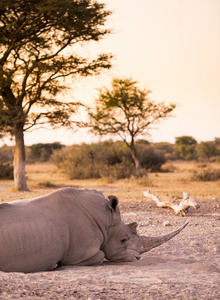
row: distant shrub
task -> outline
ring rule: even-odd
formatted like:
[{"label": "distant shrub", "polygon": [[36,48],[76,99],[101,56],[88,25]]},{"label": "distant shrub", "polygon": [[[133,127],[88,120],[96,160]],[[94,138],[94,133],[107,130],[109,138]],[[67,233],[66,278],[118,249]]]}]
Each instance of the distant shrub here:
[{"label": "distant shrub", "polygon": [[191,177],[192,180],[197,181],[215,181],[220,179],[220,170],[217,170],[209,168],[210,169],[206,169],[199,171],[193,171],[193,173]]},{"label": "distant shrub", "polygon": [[208,141],[206,142],[201,142],[197,147],[198,158],[201,160],[205,160],[211,162],[216,160],[218,155],[219,155],[218,145],[217,145],[216,141]]},{"label": "distant shrub", "polygon": [[109,141],[101,143],[85,144],[69,146],[62,149],[54,152],[52,158],[56,165],[71,179],[80,179],[99,178],[103,177],[112,180],[123,178],[125,178],[130,175],[130,171],[131,159],[129,155],[126,147],[121,143]]},{"label": "distant shrub", "polygon": [[13,179],[13,167],[8,163],[6,163],[1,160],[0,161],[0,179]]},{"label": "distant shrub", "polygon": [[166,161],[169,160],[175,160],[174,152],[175,150],[175,145],[172,144],[167,142],[157,142],[159,143],[154,143],[153,146],[155,150],[157,150],[161,151],[159,152],[164,154],[164,157]]},{"label": "distant shrub", "polygon": [[49,161],[54,150],[60,149],[65,146],[59,143],[60,142],[57,142],[53,143],[45,143],[47,144],[42,143],[34,144],[30,146],[29,147],[30,151],[27,151],[26,149],[27,157],[27,162],[32,163],[37,161],[40,162],[45,162]]},{"label": "distant shrub", "polygon": [[[126,143],[120,141],[114,142],[112,140],[99,143],[75,145],[66,147],[56,151],[52,154],[52,159],[61,171],[68,175],[69,179],[107,178],[110,182],[119,179],[128,178],[135,173],[135,169],[133,160],[131,156],[129,148],[124,144]],[[137,154],[139,158],[141,166],[141,175],[145,175],[146,170],[155,171],[159,171],[162,164],[166,161],[164,151],[158,150],[146,143],[142,144],[141,142],[137,144]]]},{"label": "distant shrub", "polygon": [[49,181],[44,181],[46,182],[40,182],[39,185],[40,188],[53,188],[57,186],[53,184]]},{"label": "distant shrub", "polygon": [[152,182],[149,178],[147,174],[143,175],[142,177],[138,178],[137,183],[138,184],[145,187],[149,187],[152,186]]},{"label": "distant shrub", "polygon": [[63,148],[59,151],[55,151],[52,158],[55,163],[58,167],[60,169],[66,174],[67,174],[70,179],[79,179],[98,178],[100,177],[99,172],[99,166],[96,158],[98,154],[94,146],[90,145],[83,144],[81,145],[75,145]]},{"label": "distant shrub", "polygon": [[145,169],[153,172],[160,171],[161,167],[166,161],[165,156],[163,151],[158,150],[153,147],[149,145],[138,145],[137,150],[138,156],[140,160],[141,167]]},{"label": "distant shrub", "polygon": [[13,147],[11,146],[3,145],[5,146],[0,147],[0,160],[4,162],[12,162],[13,160]]},{"label": "distant shrub", "polygon": [[189,136],[182,136],[180,137],[176,137],[176,141],[175,142],[176,146],[174,154],[176,159],[189,160],[193,160],[197,158],[197,154],[196,150],[197,142],[193,137]]},{"label": "distant shrub", "polygon": [[119,163],[121,164],[116,164],[112,166],[108,166],[106,165],[102,168],[100,170],[100,175],[102,178],[106,178],[108,181],[109,182],[113,182],[116,180],[128,178],[132,175],[134,174],[134,168],[132,164],[131,164]]},{"label": "distant shrub", "polygon": [[168,153],[173,154],[175,147],[173,144],[166,142],[156,142],[158,143],[154,143],[153,145],[155,149],[158,149],[164,151],[166,153]]}]

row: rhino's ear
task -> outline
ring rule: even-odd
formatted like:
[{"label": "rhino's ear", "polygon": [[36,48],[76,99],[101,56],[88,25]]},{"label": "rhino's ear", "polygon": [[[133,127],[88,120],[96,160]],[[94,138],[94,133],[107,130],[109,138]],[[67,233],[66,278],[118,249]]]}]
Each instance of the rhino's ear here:
[{"label": "rhino's ear", "polygon": [[132,234],[137,235],[137,231],[138,223],[136,222],[132,222],[134,223],[127,224],[127,226]]},{"label": "rhino's ear", "polygon": [[115,211],[116,211],[116,210],[118,203],[118,198],[116,196],[110,195],[112,196],[108,196],[109,202],[108,201],[109,208]]}]

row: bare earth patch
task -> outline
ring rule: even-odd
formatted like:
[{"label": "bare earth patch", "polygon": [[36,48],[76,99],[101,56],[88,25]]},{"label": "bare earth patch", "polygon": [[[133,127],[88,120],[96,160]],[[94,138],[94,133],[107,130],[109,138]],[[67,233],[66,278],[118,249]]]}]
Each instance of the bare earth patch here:
[{"label": "bare earth patch", "polygon": [[[113,194],[119,198],[119,205],[123,220],[127,223],[135,221],[139,223],[138,232],[142,235],[158,235],[167,233],[179,227],[189,220],[188,226],[177,236],[163,245],[144,254],[141,260],[133,263],[114,264],[105,262],[103,266],[85,267],[63,267],[54,271],[25,274],[21,273],[8,273],[0,272],[0,299],[14,299],[18,298],[31,299],[129,299],[156,299],[160,300],[167,299],[220,299],[220,218],[219,197],[213,198],[197,197],[201,207],[197,210],[190,208],[188,214],[184,217],[176,216],[170,209],[157,208],[155,202],[142,199],[142,192],[146,187],[132,188],[128,185],[117,185],[101,185],[95,188],[102,191],[106,196]],[[14,199],[29,198],[52,191],[53,189],[37,190],[26,193],[9,193],[1,190],[0,201],[8,201]],[[171,226],[164,226],[165,221],[169,222]],[[151,189],[156,191],[156,186]]]}]

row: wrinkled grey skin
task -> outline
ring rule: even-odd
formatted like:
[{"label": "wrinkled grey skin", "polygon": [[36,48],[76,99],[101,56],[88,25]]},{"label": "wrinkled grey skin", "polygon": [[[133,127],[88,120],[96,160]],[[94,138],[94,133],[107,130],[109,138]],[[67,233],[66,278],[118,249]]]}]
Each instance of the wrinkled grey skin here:
[{"label": "wrinkled grey skin", "polygon": [[[125,261],[134,261],[140,258],[140,253],[148,251],[144,241],[144,237],[139,237],[136,232],[136,223],[127,225],[122,222],[118,206],[118,199],[114,196],[109,196],[109,200],[105,199],[103,194],[94,190],[79,190],[71,188],[64,188],[44,196],[27,200],[19,200],[0,204],[0,270],[8,272],[32,272],[53,270],[58,263],[59,266],[68,265],[97,265],[103,263],[104,258],[114,262]],[[167,240],[160,240],[160,243],[153,243],[151,248],[155,247]]]},{"label": "wrinkled grey skin", "polygon": [[93,265],[102,264],[104,259],[112,258],[117,260],[118,256],[122,257],[125,261],[130,260],[135,260],[135,257],[127,257],[127,251],[121,241],[127,238],[127,227],[121,220],[117,198],[111,195],[107,201],[102,193],[92,190],[78,190],[71,188],[63,188],[48,195],[28,200],[21,200],[0,204],[0,270],[5,271],[33,272],[51,270],[57,265]]}]

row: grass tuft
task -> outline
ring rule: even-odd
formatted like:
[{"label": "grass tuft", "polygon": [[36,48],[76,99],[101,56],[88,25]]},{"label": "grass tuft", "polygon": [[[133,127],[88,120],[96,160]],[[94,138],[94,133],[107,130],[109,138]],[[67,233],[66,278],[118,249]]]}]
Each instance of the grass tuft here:
[{"label": "grass tuft", "polygon": [[40,188],[54,188],[57,186],[55,185],[49,181],[45,181],[43,182],[39,182],[39,184],[38,184]]},{"label": "grass tuft", "polygon": [[195,171],[194,169],[192,176],[191,175],[191,180],[198,181],[215,181],[220,179],[220,170],[218,169],[214,169],[208,168],[210,169],[206,169],[199,171]]}]

